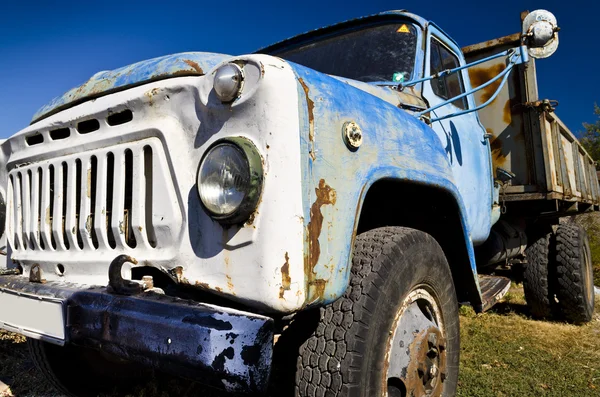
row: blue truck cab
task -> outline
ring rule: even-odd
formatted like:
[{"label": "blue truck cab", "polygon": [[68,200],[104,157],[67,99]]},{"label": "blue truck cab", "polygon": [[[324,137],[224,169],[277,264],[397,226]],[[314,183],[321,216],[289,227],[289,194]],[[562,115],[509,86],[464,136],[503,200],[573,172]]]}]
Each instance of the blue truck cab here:
[{"label": "blue truck cab", "polygon": [[[522,15],[522,33],[462,48],[437,25],[407,11],[390,11],[311,31],[244,56],[196,52],[170,55],[95,74],[85,83],[52,100],[35,114],[30,126],[2,142],[0,154],[0,209],[6,220],[0,243],[6,246],[6,261],[0,268],[0,327],[27,336],[33,360],[56,388],[69,395],[96,395],[123,377],[151,366],[230,393],[308,396],[453,396],[457,389],[460,340],[458,313],[459,302],[484,312],[507,292],[511,280],[490,274],[499,264],[520,269],[532,315],[543,318],[559,311],[572,323],[589,321],[593,304],[589,243],[581,228],[557,222],[561,216],[598,209],[600,194],[592,160],[553,112],[552,102],[537,99],[534,59],[550,56],[558,44],[558,26],[552,13],[542,10]],[[566,260],[557,241],[569,241],[576,251]]]}]

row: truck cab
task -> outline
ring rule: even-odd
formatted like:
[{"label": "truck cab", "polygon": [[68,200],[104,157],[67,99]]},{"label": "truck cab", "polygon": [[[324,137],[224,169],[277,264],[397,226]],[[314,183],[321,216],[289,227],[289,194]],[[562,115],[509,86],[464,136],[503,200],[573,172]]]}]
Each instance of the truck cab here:
[{"label": "truck cab", "polygon": [[[458,302],[484,311],[508,290],[509,279],[479,274],[499,263],[527,263],[528,298],[541,316],[555,304],[546,299],[557,291],[538,288],[551,272],[550,241],[577,241],[577,258],[569,261],[569,272],[579,274],[581,291],[588,291],[589,247],[579,228],[556,226],[566,212],[598,209],[598,183],[589,179],[590,157],[572,140],[573,156],[555,163],[547,156],[550,139],[545,141],[541,165],[552,163],[550,174],[577,166],[570,192],[581,190],[581,195],[557,196],[554,185],[538,184],[536,200],[518,194],[516,167],[500,166],[492,158],[500,139],[483,124],[480,115],[507,88],[508,76],[521,76],[519,67],[531,64],[530,56],[548,56],[558,41],[556,18],[543,9],[523,17],[523,31],[507,47],[468,62],[462,49],[434,23],[404,11],[391,11],[308,32],[247,55],[188,53],[165,56],[97,74],[40,109],[29,126],[1,144],[0,191],[5,199],[7,256],[0,274],[0,327],[28,336],[33,359],[57,388],[70,395],[95,395],[116,382],[113,363],[119,361],[119,372],[137,373],[140,366],[156,367],[232,393],[348,396],[455,395],[458,378],[459,339]],[[470,69],[491,62],[503,62],[501,71],[474,88]],[[589,295],[560,298],[564,307],[583,304],[571,313],[573,323],[588,318]],[[497,87],[484,101],[474,90]],[[531,128],[522,133],[541,140],[543,130]],[[532,106],[527,117],[551,117]],[[515,195],[505,204],[509,187]]]}]

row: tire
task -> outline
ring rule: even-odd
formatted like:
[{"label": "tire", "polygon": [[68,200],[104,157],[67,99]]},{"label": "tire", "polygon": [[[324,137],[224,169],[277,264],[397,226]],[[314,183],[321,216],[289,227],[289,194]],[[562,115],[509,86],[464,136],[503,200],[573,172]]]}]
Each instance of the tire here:
[{"label": "tire", "polygon": [[565,320],[575,324],[581,324],[591,321],[594,308],[594,295],[593,274],[590,248],[587,234],[583,228],[575,224],[560,224],[556,232],[557,295],[559,308]]},{"label": "tire", "polygon": [[527,263],[523,275],[523,284],[526,302],[532,317],[539,319],[551,319],[555,310],[554,305],[554,296],[550,281],[554,277],[555,271],[555,262],[551,253],[553,242],[553,235],[552,230],[549,226],[547,229],[532,236],[533,242],[527,248],[525,252]]},{"label": "tire", "polygon": [[394,227],[384,227],[358,235],[355,243],[350,284],[344,296],[331,304],[319,309],[317,323],[300,347],[296,365],[295,395],[299,397],[312,396],[336,396],[367,397],[383,395],[387,389],[389,397],[408,395],[412,392],[416,395],[453,396],[457,388],[460,343],[458,305],[451,273],[442,249],[430,235],[413,229]]},{"label": "tire", "polygon": [[151,377],[151,371],[123,360],[109,358],[97,351],[71,345],[67,345],[63,347],[28,338],[27,342],[31,358],[38,369],[56,390],[68,396],[83,397],[95,397],[101,394],[115,392],[126,394],[132,386],[144,376]]}]

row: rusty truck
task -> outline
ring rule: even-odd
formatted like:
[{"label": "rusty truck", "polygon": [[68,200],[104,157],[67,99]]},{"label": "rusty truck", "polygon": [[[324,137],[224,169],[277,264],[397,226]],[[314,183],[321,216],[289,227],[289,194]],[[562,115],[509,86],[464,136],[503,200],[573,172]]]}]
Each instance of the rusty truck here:
[{"label": "rusty truck", "polygon": [[6,261],[0,267],[0,327],[26,336],[34,363],[58,390],[71,396],[96,395],[124,378],[134,378],[145,368],[157,368],[230,393],[312,396],[453,396],[457,388],[460,344],[458,312],[459,302],[484,312],[506,293],[511,280],[494,272],[498,266],[522,268],[526,296],[532,315],[581,323],[590,320],[594,301],[588,238],[582,228],[558,221],[565,216],[599,209],[600,192],[592,159],[554,112],[556,103],[538,97],[534,60],[549,57],[558,46],[558,24],[552,13],[542,10],[524,14],[519,34],[462,48],[436,24],[406,11],[385,12],[305,33],[243,56],[196,52],[165,56],[97,74],[38,110],[30,125],[0,144],[0,217]]}]

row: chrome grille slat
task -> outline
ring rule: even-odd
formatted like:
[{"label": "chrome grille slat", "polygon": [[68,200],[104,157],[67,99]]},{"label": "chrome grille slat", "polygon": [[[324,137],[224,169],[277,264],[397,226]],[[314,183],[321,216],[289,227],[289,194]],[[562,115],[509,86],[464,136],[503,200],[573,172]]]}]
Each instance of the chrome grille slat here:
[{"label": "chrome grille slat", "polygon": [[100,247],[108,247],[109,245],[106,227],[107,223],[106,202],[107,190],[106,186],[107,174],[107,159],[106,155],[97,155],[97,162],[96,191],[95,209],[93,209],[94,213],[94,225],[93,225],[98,243]]},{"label": "chrome grille slat", "polygon": [[146,189],[144,154],[143,149],[140,149],[133,152],[133,162],[132,182],[133,186],[132,191],[132,201],[133,205],[131,217],[131,224],[135,239],[137,244],[143,244],[145,247],[149,247],[146,231],[145,219],[146,213],[145,203]]},{"label": "chrome grille slat", "polygon": [[29,226],[30,234],[30,241],[32,244],[32,249],[37,250],[41,249],[39,241],[40,236],[39,229],[39,210],[40,206],[39,197],[40,190],[39,185],[40,180],[38,170],[38,168],[33,168],[31,171],[32,178],[31,187],[31,207],[30,228]]},{"label": "chrome grille slat", "polygon": [[20,173],[20,177],[22,192],[21,201],[23,213],[23,227],[22,234],[25,247],[29,249],[33,249],[32,244],[29,238],[30,236],[31,217],[30,182],[28,175],[26,171]]},{"label": "chrome grille slat", "polygon": [[76,159],[72,159],[66,162],[67,166],[67,193],[66,202],[65,224],[66,234],[69,246],[69,250],[74,251],[82,251],[78,244],[77,237],[76,205]]},{"label": "chrome grille slat", "polygon": [[53,196],[54,194],[52,213],[52,233],[56,246],[56,250],[67,250],[64,241],[63,218],[63,169],[61,165],[54,167],[54,187]]},{"label": "chrome grille slat", "polygon": [[117,248],[122,249],[126,247],[125,236],[124,218],[125,198],[125,155],[124,151],[114,151],[113,186],[113,195],[111,213],[111,219],[110,226]]},{"label": "chrome grille slat", "polygon": [[15,212],[14,210],[14,220],[15,228],[14,232],[15,246],[19,248],[24,248],[22,241],[22,215],[21,194],[20,177],[19,173],[15,173],[13,177],[14,187],[13,185],[14,198],[13,196]]},{"label": "chrome grille slat", "polygon": [[54,251],[51,242],[50,217],[51,217],[50,210],[50,196],[51,192],[50,185],[50,173],[49,166],[44,166],[42,169],[42,185],[41,208],[40,230],[41,238],[45,250]]},{"label": "chrome grille slat", "polygon": [[81,162],[80,189],[79,223],[79,234],[84,245],[84,249],[91,250],[95,249],[92,242],[91,233],[92,225],[91,202],[91,159],[90,155],[85,157],[80,157]]},{"label": "chrome grille slat", "polygon": [[90,263],[112,259],[117,251],[130,252],[138,258],[158,255],[157,250],[168,255],[162,248],[173,248],[175,236],[165,232],[182,221],[181,217],[168,208],[154,204],[158,202],[176,202],[175,195],[164,151],[159,140],[154,138],[66,155],[62,157],[25,163],[9,170],[7,214],[9,237],[14,259],[30,263]]}]

